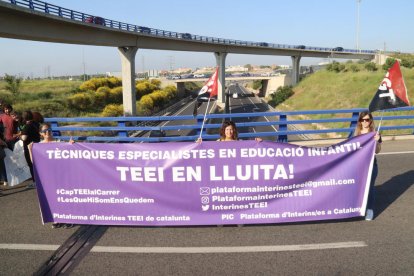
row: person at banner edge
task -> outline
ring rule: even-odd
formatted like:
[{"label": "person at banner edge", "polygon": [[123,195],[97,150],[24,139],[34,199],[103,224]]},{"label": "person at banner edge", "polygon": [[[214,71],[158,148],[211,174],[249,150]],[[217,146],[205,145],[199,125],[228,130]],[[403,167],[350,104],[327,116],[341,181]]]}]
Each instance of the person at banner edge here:
[{"label": "person at banner edge", "polygon": [[[40,127],[40,131],[39,131],[41,138],[40,144],[41,143],[46,143],[61,142],[53,137],[53,133],[51,127],[48,123],[43,123]],[[72,224],[58,223],[53,223],[52,226],[52,228],[56,229],[57,228],[71,228],[75,225]],[[69,142],[72,144],[73,143],[73,139]],[[31,146],[33,145],[33,143],[32,142]],[[31,147],[30,148],[31,151]]]},{"label": "person at banner edge", "polygon": [[[375,156],[374,161],[373,168],[371,176],[370,185],[368,196],[367,209],[365,219],[368,220],[372,220],[374,217],[374,210],[375,188],[375,181],[377,177],[378,173],[378,169],[377,160]],[[375,125],[373,117],[370,112],[364,111],[359,114],[357,125],[355,132],[355,136],[366,134],[371,132],[375,132]],[[375,151],[376,154],[380,152],[381,150],[382,137],[377,131],[374,137],[376,142],[376,146]]]},{"label": "person at banner edge", "polygon": [[32,143],[36,143],[40,142],[40,137],[38,125],[33,121],[33,115],[31,111],[24,111],[22,114],[23,121],[25,125],[24,125],[20,138],[23,142],[25,159],[29,167],[32,179],[34,182],[34,176],[32,160],[31,161],[29,145]]},{"label": "person at banner edge", "polygon": [[369,105],[369,112],[373,112],[376,111],[408,106],[410,105],[408,98],[407,91],[398,61],[396,61],[393,65],[387,72],[378,89],[374,97]]}]

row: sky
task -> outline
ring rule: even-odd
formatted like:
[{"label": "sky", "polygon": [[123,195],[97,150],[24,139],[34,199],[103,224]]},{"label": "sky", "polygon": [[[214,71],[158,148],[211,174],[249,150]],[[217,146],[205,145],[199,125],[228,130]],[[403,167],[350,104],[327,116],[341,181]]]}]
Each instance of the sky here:
[{"label": "sky", "polygon": [[[283,44],[356,49],[357,40],[361,49],[372,50],[376,49],[414,53],[414,37],[412,29],[414,25],[414,1],[406,0],[359,0],[335,0],[211,0],[205,1],[185,0],[50,0],[46,2],[66,8],[114,20],[137,25],[177,32],[232,39]],[[5,74],[29,77],[40,77],[70,75],[91,74],[121,71],[120,57],[117,49],[113,47],[87,46],[0,38],[0,77]],[[215,59],[212,53],[151,50],[139,49],[136,56],[136,71],[174,69],[186,67],[195,68],[215,65]],[[226,65],[291,65],[290,57],[229,54],[226,59]],[[325,60],[313,58],[301,58],[301,65],[317,64]]]}]

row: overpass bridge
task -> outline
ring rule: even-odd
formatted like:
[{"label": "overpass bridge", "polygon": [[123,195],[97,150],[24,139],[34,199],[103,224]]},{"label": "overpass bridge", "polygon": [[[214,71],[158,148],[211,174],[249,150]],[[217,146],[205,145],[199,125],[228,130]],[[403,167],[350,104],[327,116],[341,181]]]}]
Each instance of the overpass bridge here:
[{"label": "overpass bridge", "polygon": [[[27,40],[61,43],[117,47],[121,56],[123,87],[123,102],[125,115],[135,115],[136,111],[135,74],[135,55],[139,49],[171,50],[178,51],[209,52],[214,54],[219,71],[219,86],[218,101],[224,104],[225,94],[225,61],[228,54],[274,55],[279,56],[291,56],[293,65],[292,76],[292,84],[298,83],[299,75],[300,58],[307,57],[328,58],[335,54],[335,58],[373,60],[377,52],[369,50],[360,50],[336,48],[311,47],[302,45],[290,45],[227,39],[175,32],[139,26],[103,18],[97,21],[95,16],[75,11],[37,0],[0,0],[0,37]],[[88,23],[90,21],[100,24]]]}]

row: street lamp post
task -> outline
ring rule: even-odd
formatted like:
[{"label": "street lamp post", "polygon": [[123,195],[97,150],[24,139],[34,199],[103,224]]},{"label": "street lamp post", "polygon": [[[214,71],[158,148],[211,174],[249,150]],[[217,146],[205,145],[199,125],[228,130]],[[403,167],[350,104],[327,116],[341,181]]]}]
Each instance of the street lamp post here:
[{"label": "street lamp post", "polygon": [[361,0],[356,0],[357,4],[357,16],[356,33],[356,48],[358,52],[360,52],[359,39],[359,32],[360,16],[360,4]]}]

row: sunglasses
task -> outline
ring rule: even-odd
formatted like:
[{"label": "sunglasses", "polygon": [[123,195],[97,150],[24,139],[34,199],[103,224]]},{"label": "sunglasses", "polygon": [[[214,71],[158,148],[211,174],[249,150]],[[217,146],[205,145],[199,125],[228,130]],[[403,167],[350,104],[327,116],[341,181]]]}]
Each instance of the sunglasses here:
[{"label": "sunglasses", "polygon": [[51,132],[53,131],[50,129],[44,129],[46,130],[41,130],[40,133],[44,133]]},{"label": "sunglasses", "polygon": [[370,122],[371,120],[372,119],[368,119],[362,118],[364,119],[360,119],[359,122]]}]

